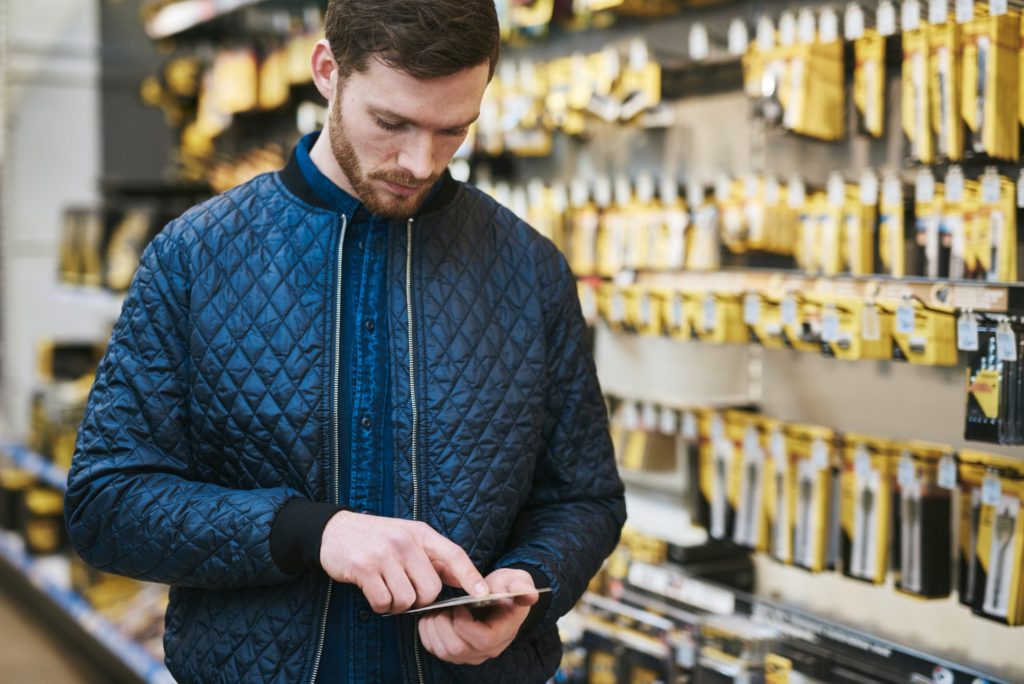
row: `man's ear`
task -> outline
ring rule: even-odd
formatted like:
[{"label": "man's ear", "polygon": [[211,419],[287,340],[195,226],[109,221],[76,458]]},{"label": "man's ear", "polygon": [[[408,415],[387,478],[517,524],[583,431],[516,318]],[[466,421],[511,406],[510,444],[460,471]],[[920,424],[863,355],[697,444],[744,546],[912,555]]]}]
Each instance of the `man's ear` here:
[{"label": "man's ear", "polygon": [[334,91],[337,84],[337,73],[338,69],[331,49],[327,39],[322,39],[315,45],[311,59],[312,76],[315,86],[322,96],[330,103],[334,101]]}]

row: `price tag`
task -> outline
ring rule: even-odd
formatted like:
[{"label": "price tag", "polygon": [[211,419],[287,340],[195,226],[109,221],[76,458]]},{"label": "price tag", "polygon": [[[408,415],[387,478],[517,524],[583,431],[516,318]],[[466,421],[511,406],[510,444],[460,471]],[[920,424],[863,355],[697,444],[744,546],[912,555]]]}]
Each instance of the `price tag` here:
[{"label": "price tag", "polygon": [[827,44],[835,42],[839,38],[838,21],[838,17],[836,13],[833,9],[827,7],[821,11],[819,19],[819,39],[822,44]]},{"label": "price tag", "polygon": [[871,466],[871,461],[869,452],[866,446],[860,444],[855,452],[854,463],[855,472],[858,478],[865,479],[870,476]]},{"label": "price tag", "polygon": [[705,191],[703,185],[695,179],[690,179],[687,183],[687,202],[691,211],[695,212],[705,203]]},{"label": "price tag", "polygon": [[853,2],[848,5],[844,17],[844,38],[849,41],[857,40],[863,36],[864,32],[864,14],[862,9],[859,4]]},{"label": "price tag", "polygon": [[950,455],[946,455],[940,458],[938,466],[937,483],[940,488],[951,490],[955,490],[957,486],[957,468],[954,460]]},{"label": "price tag", "polygon": [[1021,170],[1017,183],[1017,208],[1024,208],[1024,170]]},{"label": "price tag", "polygon": [[833,173],[829,178],[827,184],[827,195],[829,204],[835,207],[842,207],[845,202],[845,183],[842,176],[837,173]]},{"label": "price tag", "polygon": [[922,203],[928,203],[933,201],[935,196],[935,188],[934,177],[929,169],[923,169],[916,175],[915,194],[916,201]]},{"label": "price tag", "polygon": [[770,445],[771,456],[775,461],[778,467],[782,467],[786,462],[786,449],[784,433],[781,430],[776,429],[771,436]]},{"label": "price tag", "polygon": [[682,418],[681,432],[684,439],[692,442],[698,438],[698,425],[696,415],[693,411],[684,411]]},{"label": "price tag", "polygon": [[791,11],[787,10],[782,13],[779,20],[778,30],[779,36],[779,43],[783,46],[789,46],[795,43],[796,39],[796,17]]},{"label": "price tag", "polygon": [[1000,189],[999,176],[994,173],[986,173],[983,178],[982,185],[982,201],[987,204],[993,204],[998,203],[1000,196]]},{"label": "price tag", "polygon": [[878,8],[876,16],[876,23],[880,35],[886,37],[895,35],[896,31],[896,14],[895,5],[889,0],[882,0]]},{"label": "price tag", "polygon": [[611,323],[622,323],[625,319],[625,299],[621,291],[616,291],[613,295],[611,310]]},{"label": "price tag", "polygon": [[928,7],[928,22],[931,24],[942,24],[946,22],[948,15],[948,0],[929,0]]},{"label": "price tag", "polygon": [[886,205],[895,206],[902,204],[902,188],[900,180],[897,176],[893,175],[887,177],[883,184],[883,201]]},{"label": "price tag", "polygon": [[597,318],[598,312],[597,299],[593,288],[588,285],[584,285],[581,289],[581,306],[583,315],[586,320],[591,323]]},{"label": "price tag", "polygon": [[914,333],[914,308],[912,304],[902,303],[897,310],[896,331],[901,334],[909,335]]},{"label": "price tag", "polygon": [[734,18],[729,25],[728,34],[728,50],[730,54],[738,56],[746,53],[749,45],[749,35],[746,23],[742,19]]},{"label": "price tag", "polygon": [[654,430],[658,423],[658,418],[659,416],[657,407],[650,403],[644,403],[641,412],[642,429],[649,431]]},{"label": "price tag", "polygon": [[699,62],[707,59],[710,53],[708,32],[704,24],[700,22],[696,22],[692,26],[689,33],[689,54],[691,59]]},{"label": "price tag", "polygon": [[815,41],[817,29],[815,18],[813,12],[807,8],[803,8],[798,15],[798,42],[801,44],[809,44]]},{"label": "price tag", "polygon": [[973,0],[955,0],[955,19],[958,24],[962,24],[970,22],[974,16],[974,4]]},{"label": "price tag", "polygon": [[635,431],[639,429],[640,425],[640,414],[637,405],[631,402],[626,402],[622,410],[622,423],[626,430]]},{"label": "price tag", "polygon": [[646,327],[650,325],[651,319],[651,298],[649,293],[644,292],[640,296],[640,317],[642,326]]},{"label": "price tag", "polygon": [[759,432],[752,426],[748,426],[744,436],[744,453],[747,458],[753,458],[757,460],[761,459],[762,453]]},{"label": "price tag", "polygon": [[1000,16],[1005,15],[1008,11],[1008,4],[1007,0],[991,0],[989,4],[989,12],[990,16]]},{"label": "price tag", "polygon": [[805,199],[806,191],[804,183],[799,177],[795,177],[790,180],[788,188],[788,201],[790,208],[798,209],[802,208],[805,203]]},{"label": "price tag", "polygon": [[964,186],[964,179],[962,171],[959,166],[952,166],[946,174],[945,183],[946,198],[949,202],[958,203],[963,202]]},{"label": "price tag", "polygon": [[768,176],[765,181],[765,202],[766,206],[773,207],[779,203],[779,195],[780,189],[778,181],[774,176]]},{"label": "price tag", "polygon": [[918,0],[904,0],[901,9],[901,25],[904,32],[916,30],[920,28],[921,9]]},{"label": "price tag", "polygon": [[673,327],[678,329],[683,326],[684,320],[684,301],[682,295],[675,293],[672,298],[671,314]]},{"label": "price tag", "polygon": [[860,183],[860,201],[863,206],[877,206],[878,202],[878,194],[879,190],[877,177],[874,173],[866,172],[862,177]]},{"label": "price tag", "polygon": [[916,469],[913,459],[909,453],[904,452],[901,456],[898,465],[898,482],[901,488],[911,487],[916,482]]},{"label": "price tag", "polygon": [[663,407],[660,412],[658,423],[658,428],[659,432],[665,435],[673,435],[677,434],[679,429],[678,424],[678,415],[676,411],[669,408]]},{"label": "price tag", "polygon": [[829,305],[824,311],[822,317],[822,322],[821,337],[822,341],[831,343],[840,340],[840,319],[837,311],[834,305]]},{"label": "price tag", "polygon": [[703,303],[703,329],[706,331],[714,331],[717,327],[717,309],[715,296],[710,293],[705,296]]},{"label": "price tag", "polygon": [[1013,362],[1017,361],[1017,345],[1014,331],[1012,327],[1008,322],[1004,321],[996,331],[997,356],[1000,361],[1009,362]]},{"label": "price tag", "polygon": [[998,476],[990,472],[985,477],[982,484],[981,500],[982,504],[993,506],[998,506],[1001,502],[1001,483]]},{"label": "price tag", "polygon": [[712,416],[711,429],[711,438],[712,444],[717,444],[724,439],[724,426],[721,415],[716,413]]},{"label": "price tag", "polygon": [[957,326],[957,339],[958,349],[965,351],[978,351],[979,347],[978,336],[978,325],[975,316],[969,312],[964,312],[959,316]]},{"label": "price tag", "polygon": [[760,296],[755,293],[747,293],[744,298],[743,319],[746,325],[754,326],[758,324],[760,320],[761,312]]},{"label": "price tag", "polygon": [[791,295],[787,295],[783,300],[781,304],[781,318],[783,325],[787,325],[792,326],[797,324],[798,317],[797,302],[795,298]]},{"label": "price tag", "polygon": [[829,451],[828,446],[822,439],[817,439],[812,443],[811,452],[811,461],[816,469],[823,470],[829,467]]},{"label": "price tag", "polygon": [[724,203],[729,199],[731,192],[731,182],[728,176],[720,175],[717,179],[715,185],[715,198],[718,203]]},{"label": "price tag", "polygon": [[861,338],[866,341],[877,341],[881,339],[880,318],[874,302],[866,302],[862,313],[861,330]]},{"label": "price tag", "polygon": [[759,50],[763,52],[771,51],[775,44],[775,28],[770,18],[766,16],[762,16],[758,21],[756,25],[756,42]]}]

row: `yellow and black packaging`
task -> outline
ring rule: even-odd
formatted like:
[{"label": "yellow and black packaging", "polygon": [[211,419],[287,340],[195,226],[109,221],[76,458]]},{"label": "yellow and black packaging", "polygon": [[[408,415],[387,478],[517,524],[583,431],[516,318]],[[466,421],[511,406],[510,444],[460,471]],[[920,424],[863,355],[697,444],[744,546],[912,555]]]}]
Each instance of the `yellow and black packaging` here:
[{"label": "yellow and black packaging", "polygon": [[750,420],[751,414],[739,411],[728,411],[723,413],[713,412],[702,416],[701,434],[708,434],[708,441],[701,444],[700,478],[700,507],[707,510],[707,532],[712,539],[731,540],[736,522],[743,457],[742,447],[746,427]]},{"label": "yellow and black packaging", "polygon": [[854,41],[854,52],[855,60],[853,90],[853,99],[858,113],[861,131],[874,138],[881,138],[884,132],[886,75],[885,66],[886,39],[876,29],[867,29],[863,35]]},{"label": "yellow and black packaging", "polygon": [[930,122],[929,53],[929,26],[923,23],[918,29],[904,31],[902,39],[903,50],[901,123],[905,135],[910,144],[910,155],[912,159],[923,164],[929,164],[935,161],[935,149]]},{"label": "yellow and black packaging", "polygon": [[781,315],[781,299],[765,292],[749,292],[744,295],[744,322],[747,326],[750,341],[768,348],[785,348],[786,344]]},{"label": "yellow and black packaging", "polygon": [[850,577],[876,584],[884,583],[889,565],[890,511],[894,461],[890,446],[887,441],[863,435],[846,434],[842,442],[841,507],[840,517],[841,523],[840,549],[843,573]]},{"label": "yellow and black packaging", "polygon": [[916,298],[899,302],[880,302],[880,306],[894,317],[892,356],[893,360],[903,360],[915,364],[938,366],[954,366],[958,363],[956,320],[955,310],[951,307],[925,303]]},{"label": "yellow and black packaging", "polygon": [[961,51],[961,26],[950,18],[946,23],[930,25],[928,31],[929,53],[929,88],[930,121],[936,148],[936,158],[951,161],[962,160],[964,148],[963,131],[958,110],[960,100],[961,74],[960,62],[957,58]]},{"label": "yellow and black packaging", "polygon": [[741,293],[714,291],[688,293],[687,303],[690,308],[690,319],[692,323],[694,336],[699,340],[719,344],[747,342],[747,332],[743,322],[743,308]]},{"label": "yellow and black packaging", "polygon": [[985,5],[976,9],[977,16],[964,26],[962,57],[963,89],[961,104],[961,118],[967,137],[967,153],[976,158],[1018,161],[1020,141],[1018,117],[1019,85],[1019,34],[1020,14],[1014,9],[1000,16],[989,16]]},{"label": "yellow and black packaging", "polygon": [[738,496],[737,514],[733,531],[733,540],[737,545],[761,551],[767,549],[767,528],[764,502],[766,474],[766,436],[764,430],[764,422],[759,417],[742,414],[742,422],[746,422],[741,448],[742,458]]},{"label": "yellow and black packaging", "polygon": [[784,103],[783,126],[796,133],[820,140],[833,141],[841,139],[845,134],[845,82],[843,57],[844,45],[842,41],[835,40],[825,44],[816,38],[814,42],[791,46],[786,74],[787,86],[783,92],[787,94]]},{"label": "yellow and black packaging", "polygon": [[[843,360],[878,360],[891,358],[892,346],[892,316],[881,315],[874,303],[860,298],[825,295],[816,295],[812,298],[819,303],[821,314],[821,345],[824,355]],[[868,329],[869,321],[872,327]]]},{"label": "yellow and black packaging", "polygon": [[897,177],[888,177],[884,183],[880,208],[878,240],[878,252],[880,263],[880,272],[896,277],[907,276],[905,246],[905,228],[908,214],[912,215],[910,209],[904,202],[903,191]]},{"label": "yellow and black packaging", "polygon": [[763,425],[767,454],[764,477],[765,512],[770,541],[769,551],[772,557],[785,564],[793,564],[793,513],[795,501],[795,480],[796,464],[794,454],[790,448],[785,425],[778,421],[764,420]]},{"label": "yellow and black packaging", "polygon": [[830,518],[830,503],[832,492],[832,468],[834,433],[827,428],[803,425],[790,425],[787,430],[788,437],[787,444],[793,455],[791,486],[793,494],[793,564],[813,572],[819,572],[827,568]]},{"label": "yellow and black packaging", "polygon": [[994,170],[988,170],[981,182],[980,203],[974,217],[968,249],[971,253],[970,264],[967,274],[968,278],[998,282],[1016,282],[1018,278],[1017,251],[1017,226],[1016,185],[1007,178],[996,175]]},{"label": "yellow and black packaging", "polygon": [[61,493],[45,486],[32,486],[26,492],[20,503],[18,514],[17,527],[25,542],[27,551],[33,555],[47,555],[61,552],[67,547],[68,541],[66,527],[63,514],[63,497]]}]

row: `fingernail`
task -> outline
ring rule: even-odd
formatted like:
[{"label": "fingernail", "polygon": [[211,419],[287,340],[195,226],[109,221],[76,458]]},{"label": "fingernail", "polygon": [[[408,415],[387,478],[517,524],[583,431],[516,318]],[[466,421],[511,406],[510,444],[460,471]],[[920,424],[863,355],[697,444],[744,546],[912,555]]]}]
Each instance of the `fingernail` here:
[{"label": "fingernail", "polygon": [[489,589],[485,582],[482,581],[477,583],[474,587],[475,592],[480,595],[485,595],[489,593]]}]

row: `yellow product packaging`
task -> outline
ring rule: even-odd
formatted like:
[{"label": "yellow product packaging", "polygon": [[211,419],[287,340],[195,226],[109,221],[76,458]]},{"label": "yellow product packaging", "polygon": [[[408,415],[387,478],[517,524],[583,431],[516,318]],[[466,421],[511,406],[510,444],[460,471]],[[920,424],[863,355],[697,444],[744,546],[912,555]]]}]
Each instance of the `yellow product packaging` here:
[{"label": "yellow product packaging", "polygon": [[762,425],[767,453],[764,476],[765,516],[769,539],[769,552],[776,560],[786,564],[793,564],[793,527],[795,496],[795,479],[796,467],[793,453],[789,447],[786,427],[781,421],[764,419]]},{"label": "yellow product packaging", "polygon": [[978,209],[974,216],[972,236],[975,269],[967,274],[971,277],[996,282],[1015,282],[1017,278],[1017,224],[1016,185],[990,168],[985,174],[981,182],[980,201]]},{"label": "yellow product packaging", "polygon": [[761,345],[767,348],[786,348],[786,343],[781,316],[781,299],[764,292],[749,292],[744,295],[743,302],[743,311],[744,323],[747,327],[750,341]]},{"label": "yellow product packaging", "polygon": [[645,44],[637,42],[631,45],[628,62],[614,94],[621,103],[621,113],[620,118],[624,121],[632,120],[644,111],[661,103],[662,79],[661,67],[656,60],[651,59]]},{"label": "yellow product packaging", "polygon": [[783,126],[796,133],[820,140],[833,141],[841,139],[845,134],[845,82],[843,58],[844,44],[837,40],[827,43],[815,42],[795,45],[789,48],[786,96],[784,103]]},{"label": "yellow product packaging", "polygon": [[602,209],[598,230],[597,251],[597,273],[603,277],[613,277],[623,270],[625,254],[627,227],[627,217],[625,211],[626,207],[618,202],[610,204],[606,201],[611,198],[604,195],[603,184],[598,184],[596,192],[600,193],[597,198],[598,207]]},{"label": "yellow product packaging", "polygon": [[963,132],[958,111],[960,99],[961,75],[960,63],[957,58],[961,51],[961,26],[951,18],[946,23],[930,25],[928,30],[930,87],[929,98],[931,127],[935,137],[937,158],[953,161],[962,160],[964,148]]},{"label": "yellow product packaging", "polygon": [[855,40],[854,45],[855,63],[853,89],[853,100],[860,118],[861,128],[865,133],[875,138],[881,138],[884,132],[886,75],[885,70],[885,51],[886,39],[876,29],[867,29],[863,36]]},{"label": "yellow product packaging", "polygon": [[784,297],[780,306],[780,315],[786,342],[788,346],[799,351],[812,352],[821,352],[821,307],[819,303],[810,299],[799,293],[793,292]]},{"label": "yellow product packaging", "polygon": [[840,511],[841,525],[840,548],[843,575],[876,584],[884,583],[889,565],[890,522],[895,460],[890,443],[886,440],[858,434],[847,434],[842,438],[841,505]]},{"label": "yellow product packaging", "polygon": [[945,212],[945,194],[943,184],[935,184],[930,170],[924,170],[919,174],[915,199],[915,222],[913,259],[914,267],[909,270],[933,279],[940,278],[940,271],[948,272],[949,256],[947,251],[942,249],[941,233],[943,219]]},{"label": "yellow product packaging", "polygon": [[587,184],[579,179],[574,179],[570,186],[570,237],[569,254],[573,272],[579,276],[592,275],[596,273],[597,257],[597,238],[600,220],[600,215],[596,204],[590,200]]},{"label": "yellow product packaging", "polygon": [[903,130],[911,146],[911,158],[923,164],[931,164],[935,159],[935,151],[928,114],[931,110],[929,92],[929,26],[923,23],[919,29],[904,31],[902,40],[903,50],[901,112],[901,121]]},{"label": "yellow product packaging", "polygon": [[692,339],[692,325],[686,295],[681,290],[664,290],[660,302],[662,307],[661,318],[665,334],[674,339],[687,340]]},{"label": "yellow product packaging", "polygon": [[651,241],[652,216],[656,216],[653,200],[653,180],[648,174],[643,174],[637,178],[635,194],[630,192],[628,180],[622,179],[617,183],[616,195],[623,195],[623,202],[616,201],[623,209],[626,233],[623,263],[625,269],[635,271],[648,269],[649,264]]},{"label": "yellow product packaging", "polygon": [[962,526],[965,522],[969,530],[961,532],[961,550],[966,552],[960,568],[966,571],[966,577],[961,576],[961,602],[970,605],[975,613],[988,619],[1010,625],[1024,625],[1024,515],[1021,510],[1024,497],[1024,463],[1020,459],[964,450],[961,454],[962,505],[969,512],[962,515]]},{"label": "yellow product packaging", "polygon": [[746,252],[748,248],[748,230],[743,193],[743,183],[736,181],[727,182],[721,181],[720,188],[716,188],[716,202],[721,225],[720,231],[722,242],[729,251],[735,254],[740,254]]},{"label": "yellow product packaging", "polygon": [[595,325],[600,315],[599,296],[600,281],[588,278],[582,278],[577,280],[577,291],[582,314],[588,326],[591,327]]},{"label": "yellow product packaging", "polygon": [[905,299],[899,303],[888,301],[879,303],[883,310],[894,316],[892,358],[896,360],[904,360],[914,364],[938,366],[952,366],[957,364],[958,359],[956,325],[956,312],[954,308],[940,305],[926,304],[918,299]]},{"label": "yellow product packaging", "polygon": [[676,465],[676,447],[675,436],[663,433],[659,430],[658,421],[659,413],[653,405],[646,404],[641,407],[634,402],[625,401],[620,405],[616,414],[619,420],[613,421],[613,444],[616,448],[617,459],[621,467],[627,470],[649,472],[666,472],[674,470]]},{"label": "yellow product packaging", "polygon": [[[735,523],[733,527],[732,541],[738,545],[760,551],[767,550],[768,533],[767,520],[765,514],[766,459],[767,444],[766,439],[766,427],[771,427],[772,423],[764,421],[760,416],[735,412],[732,422],[742,428],[743,434],[739,448],[742,455],[739,471],[736,513]],[[740,430],[734,428],[732,435]]]},{"label": "yellow product packaging", "polygon": [[793,458],[790,484],[793,494],[793,564],[813,572],[825,570],[828,564],[830,516],[833,493],[832,486],[832,476],[834,433],[830,429],[806,425],[790,425],[787,429],[788,438],[787,443]]},{"label": "yellow product packaging", "polygon": [[627,296],[624,288],[610,282],[605,282],[598,287],[598,309],[600,316],[611,330],[617,332],[625,331],[627,326]]},{"label": "yellow product packaging", "polygon": [[757,98],[762,97],[763,82],[767,60],[767,55],[765,51],[760,49],[756,41],[751,41],[741,59],[741,63],[743,74],[744,91],[748,97]]},{"label": "yellow product packaging", "polygon": [[901,182],[894,174],[889,174],[883,184],[879,223],[878,246],[879,257],[883,272],[894,277],[902,277],[906,275],[905,232],[906,210]]},{"label": "yellow product packaging", "polygon": [[798,268],[808,273],[819,273],[822,269],[821,251],[822,239],[822,218],[828,214],[828,203],[826,193],[816,192],[809,195],[798,217],[797,238],[795,245],[795,257]]},{"label": "yellow product packaging", "polygon": [[960,280],[966,278],[965,260],[967,244],[967,222],[966,217],[971,197],[976,191],[976,183],[963,180],[963,172],[957,167],[953,167],[946,174],[944,203],[940,231],[940,249],[944,259],[948,256],[948,264],[940,264],[939,274],[955,280]]},{"label": "yellow product packaging", "polygon": [[965,25],[962,55],[963,89],[961,104],[961,117],[968,136],[967,145],[970,154],[987,158],[1015,161],[1019,159],[1019,132],[1018,111],[1020,92],[1019,36],[1020,14],[1014,9],[1000,16],[988,16],[986,8],[980,7],[979,15]]},{"label": "yellow product packaging", "polygon": [[738,293],[706,291],[708,292],[693,292],[688,301],[690,308],[695,336],[702,341],[719,344],[734,343],[743,343],[748,341],[747,331],[743,323],[742,296]]},{"label": "yellow product packaging", "polygon": [[664,295],[663,291],[643,285],[634,285],[627,290],[627,328],[642,335],[655,336],[661,335],[663,328],[661,299]]},{"label": "yellow product packaging", "polygon": [[821,348],[824,354],[843,360],[878,360],[891,358],[892,342],[892,317],[879,315],[874,303],[861,298],[819,295],[814,298],[820,306],[820,330]]},{"label": "yellow product packaging", "polygon": [[705,201],[699,205],[691,200],[688,204],[692,215],[692,224],[689,230],[690,237],[686,254],[686,266],[687,270],[704,271],[716,270],[720,264],[720,237],[718,227],[718,213],[714,204]]},{"label": "yellow product packaging", "polygon": [[687,229],[691,220],[685,203],[680,197],[677,183],[674,178],[665,176],[659,185],[659,193],[660,205],[657,210],[661,215],[652,219],[658,227],[656,246],[652,247],[650,256],[651,266],[654,270],[681,270],[686,262],[687,246]]},{"label": "yellow product packaging", "polygon": [[790,676],[793,671],[793,661],[780,655],[773,653],[769,653],[765,659],[765,684],[789,684],[791,680]]},{"label": "yellow product packaging", "polygon": [[854,188],[848,188],[842,221],[841,244],[841,270],[856,275],[865,275],[873,273],[875,225],[878,213],[877,200],[877,182],[876,180],[874,197],[870,202],[866,202],[864,193]]},{"label": "yellow product packaging", "polygon": [[893,566],[896,573],[896,586],[899,591],[924,598],[940,598],[948,596],[951,590],[952,564],[952,502],[957,483],[957,469],[954,450],[950,446],[917,441],[893,442],[893,451],[899,457],[895,464],[896,496],[893,501]]},{"label": "yellow product packaging", "polygon": [[847,202],[847,188],[839,174],[829,180],[829,186],[826,200],[820,207],[821,212],[818,219],[819,225],[819,233],[818,258],[820,271],[826,275],[836,275],[841,272],[843,260],[843,232],[845,209]]},{"label": "yellow product packaging", "polygon": [[708,534],[713,539],[730,540],[735,521],[736,501],[738,494],[739,470],[742,463],[742,454],[734,445],[735,433],[739,428],[734,424],[728,428],[724,412],[710,412],[700,417],[702,437],[707,434],[707,440],[702,439],[700,452],[698,509],[707,513],[705,521]]},{"label": "yellow product packaging", "polygon": [[286,48],[282,47],[267,54],[259,65],[258,82],[258,107],[265,110],[274,109],[283,105],[288,101],[290,84],[288,73],[288,57]]}]

